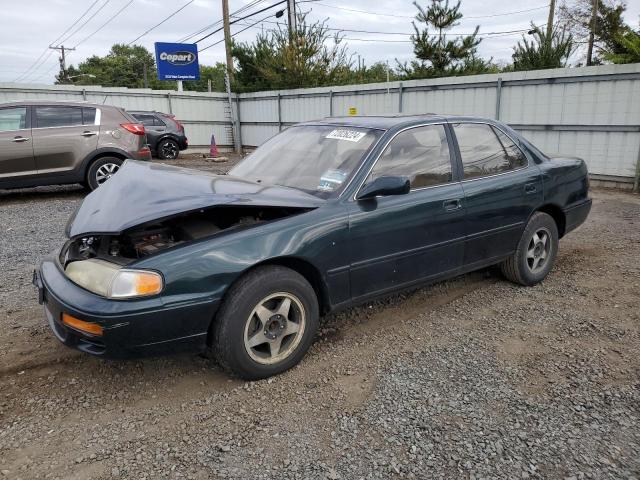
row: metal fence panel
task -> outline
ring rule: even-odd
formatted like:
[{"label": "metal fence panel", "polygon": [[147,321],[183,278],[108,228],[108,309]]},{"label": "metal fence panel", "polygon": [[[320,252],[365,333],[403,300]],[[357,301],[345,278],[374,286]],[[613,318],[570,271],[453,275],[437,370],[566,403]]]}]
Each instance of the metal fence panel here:
[{"label": "metal fence panel", "polygon": [[[242,141],[245,146],[257,146],[291,124],[331,116],[344,116],[356,112],[360,115],[440,113],[470,115],[497,118],[512,125],[548,154],[562,153],[585,158],[593,174],[634,177],[640,149],[640,64],[631,64],[507,73],[396,82],[250,93],[237,95]],[[0,102],[34,99],[49,100],[83,100],[120,106],[130,110],[156,110],[174,114],[184,123],[191,146],[208,146],[212,132],[221,146],[231,146],[233,142],[228,102],[225,93],[168,92],[143,89],[7,84],[0,84]]]}]

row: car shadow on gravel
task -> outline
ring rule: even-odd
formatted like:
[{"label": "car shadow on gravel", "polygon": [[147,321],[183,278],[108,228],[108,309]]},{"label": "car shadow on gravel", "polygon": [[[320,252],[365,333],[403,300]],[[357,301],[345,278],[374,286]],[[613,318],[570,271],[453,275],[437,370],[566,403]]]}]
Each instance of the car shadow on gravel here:
[{"label": "car shadow on gravel", "polygon": [[75,197],[79,195],[84,196],[90,192],[81,185],[77,184],[68,185],[48,186],[30,188],[16,189],[0,189],[0,204],[6,202],[20,202],[43,201],[53,199],[62,199],[66,196],[72,195]]}]

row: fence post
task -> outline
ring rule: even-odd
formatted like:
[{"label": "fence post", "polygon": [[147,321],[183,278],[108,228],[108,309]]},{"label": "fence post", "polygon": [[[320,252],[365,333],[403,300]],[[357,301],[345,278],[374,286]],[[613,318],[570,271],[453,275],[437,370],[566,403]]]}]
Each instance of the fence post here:
[{"label": "fence post", "polygon": [[639,146],[638,153],[635,175],[633,191],[635,193],[640,193],[640,148]]},{"label": "fence post", "polygon": [[496,102],[495,119],[498,120],[500,119],[501,101],[502,79],[500,76],[497,80],[496,91]]},{"label": "fence post", "polygon": [[82,96],[84,101],[88,100],[87,99],[86,89],[84,87],[82,90]]},{"label": "fence post", "polygon": [[171,92],[169,91],[167,92],[168,104],[169,114],[171,114],[173,113],[172,109],[172,105]]},{"label": "fence post", "polygon": [[277,98],[277,115],[278,127],[279,133],[282,129],[281,108],[281,95],[278,91]]},{"label": "fence post", "polygon": [[238,136],[237,143],[238,143],[240,147],[240,152],[242,149],[242,135],[241,128],[242,128],[240,112],[240,98],[236,92],[235,101],[236,99],[236,111],[237,133],[237,138]]},{"label": "fence post", "polygon": [[398,90],[399,88],[399,104],[398,109],[399,113],[402,113],[403,111],[403,85],[401,81],[399,84]]},{"label": "fence post", "polygon": [[333,115],[333,92],[331,89],[329,92],[329,117],[332,117]]}]

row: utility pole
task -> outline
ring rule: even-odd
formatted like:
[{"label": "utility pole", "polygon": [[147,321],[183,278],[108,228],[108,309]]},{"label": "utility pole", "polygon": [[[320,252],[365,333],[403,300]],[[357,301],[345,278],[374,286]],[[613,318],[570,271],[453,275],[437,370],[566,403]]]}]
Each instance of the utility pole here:
[{"label": "utility pole", "polygon": [[147,67],[146,63],[143,63],[143,74],[144,88],[148,88],[148,78]]},{"label": "utility pole", "polygon": [[553,32],[553,27],[555,11],[555,0],[550,0],[549,12],[548,17],[546,33],[547,40],[550,45],[551,41]]},{"label": "utility pole", "polygon": [[56,46],[51,46],[50,44],[49,48],[55,50],[57,50],[61,52],[60,62],[62,77],[59,81],[64,82],[66,79],[67,74],[66,73],[66,62],[65,51],[73,51],[76,49],[74,48],[65,48],[64,45]]},{"label": "utility pole", "polygon": [[589,35],[587,56],[586,63],[587,66],[591,66],[593,64],[592,62],[593,50],[597,18],[598,4],[598,0],[593,0],[592,13],[590,25],[590,30]]},{"label": "utility pole", "polygon": [[230,30],[229,9],[228,0],[222,0],[223,20],[224,37],[225,43],[226,56],[227,72],[231,80],[233,77],[233,62],[231,48],[231,35]]},{"label": "utility pole", "polygon": [[292,38],[297,31],[296,9],[295,8],[295,0],[287,0],[288,20],[288,26],[290,38]]}]

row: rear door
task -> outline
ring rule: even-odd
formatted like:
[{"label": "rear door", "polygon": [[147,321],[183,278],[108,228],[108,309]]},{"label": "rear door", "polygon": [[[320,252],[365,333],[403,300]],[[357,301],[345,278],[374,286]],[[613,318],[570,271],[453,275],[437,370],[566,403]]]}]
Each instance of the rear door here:
[{"label": "rear door", "polygon": [[32,135],[30,124],[29,107],[25,106],[0,108],[0,179],[8,178],[18,176],[36,174],[36,166],[34,161]]},{"label": "rear door", "polygon": [[377,161],[363,185],[381,176],[408,176],[412,185],[409,194],[382,197],[360,201],[354,201],[349,204],[351,274],[351,292],[354,300],[453,272],[462,266],[464,242],[464,216],[462,188],[454,173],[446,125],[432,124],[407,129],[397,134],[389,143]]},{"label": "rear door", "polygon": [[132,114],[138,121],[144,125],[148,141],[153,147],[155,150],[157,140],[167,129],[166,124],[159,119],[155,115],[149,114]]},{"label": "rear door", "polygon": [[93,107],[47,105],[45,106],[35,106],[33,116],[33,142],[34,156],[39,173],[51,174],[60,173],[73,170],[80,165],[84,158],[97,148],[100,126],[100,111]]},{"label": "rear door", "polygon": [[452,125],[457,143],[458,153],[462,168],[462,186],[464,190],[466,213],[466,237],[464,263],[467,268],[491,263],[508,255],[514,251],[527,221],[533,211],[542,201],[542,184],[540,171],[533,162],[529,162],[526,156],[510,137],[498,127],[484,123],[463,122]]}]

